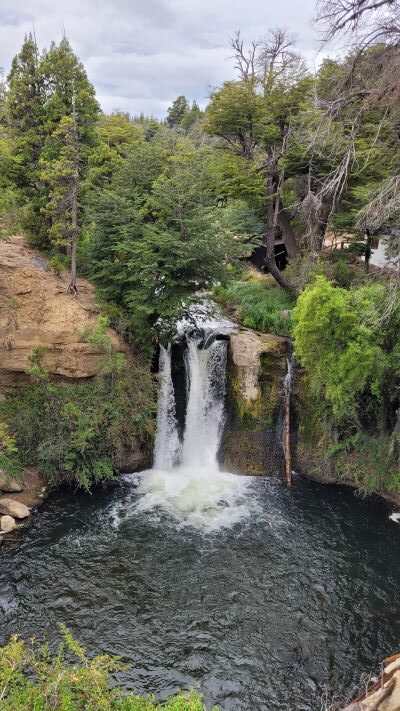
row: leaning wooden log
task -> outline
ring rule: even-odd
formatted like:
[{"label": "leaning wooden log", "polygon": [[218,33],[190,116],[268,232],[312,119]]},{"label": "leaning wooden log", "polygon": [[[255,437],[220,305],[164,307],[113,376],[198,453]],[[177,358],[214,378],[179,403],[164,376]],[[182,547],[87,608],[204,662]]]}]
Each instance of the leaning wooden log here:
[{"label": "leaning wooden log", "polygon": [[388,658],[383,663],[387,664],[382,673],[379,679],[362,694],[358,697],[349,705],[344,708],[343,711],[400,711],[400,653]]}]

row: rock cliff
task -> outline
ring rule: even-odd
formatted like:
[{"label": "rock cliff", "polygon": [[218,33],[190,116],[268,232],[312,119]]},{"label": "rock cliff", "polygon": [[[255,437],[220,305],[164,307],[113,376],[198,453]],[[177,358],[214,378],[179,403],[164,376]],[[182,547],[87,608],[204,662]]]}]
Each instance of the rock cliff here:
[{"label": "rock cliff", "polygon": [[[86,324],[95,322],[98,315],[93,286],[83,279],[78,279],[78,297],[67,295],[68,273],[58,276],[35,250],[29,248],[19,235],[6,240],[0,240],[0,398],[4,396],[4,392],[27,379],[26,371],[29,366],[29,356],[35,346],[41,345],[45,347],[44,365],[55,380],[78,380],[95,376],[97,363],[101,354],[93,345],[83,341],[80,335]],[[113,330],[109,329],[108,334],[117,350],[128,354],[129,349]]]},{"label": "rock cliff", "polygon": [[[99,359],[105,355],[98,347],[84,340],[81,335],[88,324],[95,324],[100,312],[95,299],[94,287],[84,279],[77,279],[78,295],[74,297],[66,293],[70,278],[68,273],[57,274],[40,254],[28,246],[22,237],[16,236],[0,241],[0,400],[4,399],[5,393],[30,380],[26,373],[29,366],[29,356],[37,345],[45,348],[43,364],[54,382],[64,383],[84,381],[97,375]],[[149,454],[136,441],[121,459],[120,466],[123,471],[132,471],[149,466]],[[123,353],[129,361],[133,356],[129,346],[111,328],[107,333],[117,352]],[[29,487],[25,481],[23,495]]]},{"label": "rock cliff", "polygon": [[279,428],[282,402],[282,387],[287,368],[286,357],[288,343],[287,339],[277,336],[260,333],[242,328],[230,335],[228,370],[228,420],[221,448],[221,458],[225,467],[230,471],[255,475],[270,474],[282,474],[283,460],[283,453]]}]

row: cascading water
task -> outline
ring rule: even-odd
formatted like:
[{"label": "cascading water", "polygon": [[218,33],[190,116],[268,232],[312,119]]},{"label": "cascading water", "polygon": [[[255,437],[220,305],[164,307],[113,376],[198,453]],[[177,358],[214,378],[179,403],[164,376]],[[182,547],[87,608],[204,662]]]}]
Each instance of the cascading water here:
[{"label": "cascading water", "polygon": [[250,483],[248,478],[236,476],[220,470],[217,458],[225,417],[224,404],[227,352],[227,341],[215,339],[216,333],[209,333],[204,339],[198,335],[187,338],[187,348],[185,356],[187,402],[185,426],[182,445],[179,441],[173,385],[171,374],[171,347],[160,349],[160,383],[154,465],[153,469],[140,475],[139,490],[141,496],[136,505],[137,510],[163,510],[183,523],[215,529],[231,525],[248,516],[250,509],[247,493]]},{"label": "cascading water", "polygon": [[174,392],[171,371],[171,345],[169,344],[167,349],[160,345],[159,367],[160,381],[158,403],[157,424],[157,428],[155,444],[155,460],[154,465],[156,469],[163,469],[170,470],[179,461],[181,448],[177,429]]},{"label": "cascading water", "polygon": [[224,403],[227,351],[227,342],[223,340],[214,340],[209,347],[199,347],[203,344],[200,339],[189,339],[185,360],[188,398],[182,457],[182,463],[188,467],[206,466],[214,470],[217,465],[217,457],[224,421]]}]

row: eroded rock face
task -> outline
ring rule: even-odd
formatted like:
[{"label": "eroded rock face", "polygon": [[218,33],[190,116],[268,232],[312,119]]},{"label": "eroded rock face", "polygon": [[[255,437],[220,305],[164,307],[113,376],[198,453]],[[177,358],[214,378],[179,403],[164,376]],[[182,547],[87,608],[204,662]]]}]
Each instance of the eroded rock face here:
[{"label": "eroded rock face", "polygon": [[22,484],[14,479],[10,478],[1,468],[0,470],[0,491],[9,493],[13,493],[22,492],[23,488]]},{"label": "eroded rock face", "polygon": [[14,500],[10,498],[2,497],[0,500],[0,513],[14,518],[21,519],[27,518],[30,514],[30,509],[24,504]]},{"label": "eroded rock face", "polygon": [[242,329],[236,333],[233,333],[230,338],[230,349],[234,371],[235,381],[239,396],[243,401],[245,409],[249,412],[254,408],[259,408],[258,402],[261,396],[261,385],[260,381],[262,370],[261,356],[266,355],[270,358],[279,361],[285,358],[287,347],[287,339],[273,335],[260,333],[247,329]]},{"label": "eroded rock face", "polygon": [[280,440],[279,424],[282,400],[282,387],[287,368],[286,357],[288,343],[287,339],[277,336],[259,333],[248,329],[241,329],[230,335],[228,371],[227,398],[228,420],[221,447],[221,458],[225,468],[235,473],[256,475],[281,474],[283,466],[283,452]]},{"label": "eroded rock face", "polygon": [[0,519],[0,530],[4,533],[8,533],[14,530],[16,526],[16,524],[15,519],[11,516],[7,515],[3,515]]},{"label": "eroded rock face", "polygon": [[[89,378],[95,375],[100,352],[95,346],[84,341],[80,336],[88,323],[95,323],[99,313],[95,304],[94,287],[82,279],[78,279],[78,296],[74,298],[66,293],[69,281],[67,272],[58,277],[44,259],[26,245],[22,237],[15,236],[6,241],[0,239],[0,397],[4,396],[4,392],[27,379],[26,372],[29,366],[29,357],[34,347],[40,345],[45,347],[44,366],[55,379],[65,380]],[[108,335],[118,351],[129,354],[128,346],[109,328]]]}]

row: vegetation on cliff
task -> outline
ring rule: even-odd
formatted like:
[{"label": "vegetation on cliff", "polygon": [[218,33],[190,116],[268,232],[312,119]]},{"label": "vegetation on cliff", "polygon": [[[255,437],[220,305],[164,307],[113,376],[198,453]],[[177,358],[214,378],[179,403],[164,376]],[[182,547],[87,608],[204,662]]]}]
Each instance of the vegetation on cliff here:
[{"label": "vegetation on cliff", "polygon": [[128,363],[123,355],[115,351],[105,331],[107,321],[104,317],[99,319],[97,327],[89,327],[82,337],[104,350],[104,356],[99,360],[97,377],[91,381],[66,385],[57,385],[51,382],[43,364],[44,349],[38,346],[30,356],[31,366],[28,371],[32,381],[30,385],[22,386],[7,395],[5,402],[0,405],[0,413],[7,423],[2,435],[3,450],[0,454],[4,471],[14,476],[25,466],[36,464],[41,473],[51,485],[66,481],[89,490],[93,483],[112,478],[121,467],[128,452],[139,447],[151,449],[154,420],[154,385],[148,367],[138,361]]},{"label": "vegetation on cliff", "polygon": [[400,368],[398,335],[400,331],[400,300],[393,297],[382,284],[371,282],[345,289],[334,285],[323,276],[317,276],[316,280],[302,292],[293,311],[295,352],[300,363],[306,370],[318,413],[320,435],[316,437],[315,446],[320,439],[329,447],[324,454],[331,458],[334,474],[356,483],[367,491],[380,490],[400,492],[400,441],[397,421],[399,401]]}]

